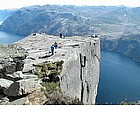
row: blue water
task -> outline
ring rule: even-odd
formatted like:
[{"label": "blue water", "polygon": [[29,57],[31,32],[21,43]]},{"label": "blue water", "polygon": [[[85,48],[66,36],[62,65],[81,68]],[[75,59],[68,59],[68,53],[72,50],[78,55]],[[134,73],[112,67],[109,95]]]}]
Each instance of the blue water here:
[{"label": "blue water", "polygon": [[0,44],[10,44],[16,42],[21,39],[25,37],[21,36],[20,36],[12,34],[6,33],[7,32],[0,31]]},{"label": "blue water", "polygon": [[122,101],[130,102],[132,101],[136,101],[140,100],[140,63],[134,61],[130,58],[125,56],[118,53],[111,52],[103,50],[102,52],[101,50],[101,67],[100,80],[98,89],[98,93],[96,101],[97,104],[117,104],[121,102]]}]

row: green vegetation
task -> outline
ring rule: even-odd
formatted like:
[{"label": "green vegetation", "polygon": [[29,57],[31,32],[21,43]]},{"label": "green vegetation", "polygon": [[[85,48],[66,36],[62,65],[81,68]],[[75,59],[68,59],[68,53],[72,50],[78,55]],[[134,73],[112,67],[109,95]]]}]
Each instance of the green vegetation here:
[{"label": "green vegetation", "polygon": [[129,35],[122,35],[120,39],[122,39],[124,41],[130,41],[128,42],[132,41],[135,41],[140,43],[140,40],[139,39],[140,35],[139,34],[135,35],[136,34],[133,34]]},{"label": "green vegetation", "polygon": [[42,86],[45,87],[44,91],[46,96],[47,96],[52,93],[59,93],[61,94],[62,92],[60,86],[59,80],[59,76],[62,70],[63,66],[62,66],[64,62],[63,60],[59,61],[53,63],[49,62],[41,64],[39,64],[35,66],[35,71],[33,72],[37,75],[38,75],[39,78],[42,79],[43,83],[42,81]]},{"label": "green vegetation", "polygon": [[127,102],[123,101],[118,104],[120,105],[140,105],[140,101],[134,102]]},{"label": "green vegetation", "polygon": [[55,93],[54,93],[47,95],[47,100],[45,104],[48,105],[53,105],[51,104],[56,105],[82,105],[84,104],[80,101],[79,100],[78,98],[73,99],[69,97],[65,96],[64,96],[61,94],[57,92]]},{"label": "green vegetation", "polygon": [[60,74],[62,70],[62,67],[64,66],[62,66],[64,62],[62,59],[61,61],[59,61],[52,63],[50,62],[36,65],[35,68],[34,74],[38,75],[39,78],[50,77],[53,75],[57,76],[60,75]]},{"label": "green vegetation", "polygon": [[61,89],[59,85],[59,83],[51,82],[44,82],[43,81],[42,86],[45,87],[45,94],[47,95],[55,92],[62,93]]}]

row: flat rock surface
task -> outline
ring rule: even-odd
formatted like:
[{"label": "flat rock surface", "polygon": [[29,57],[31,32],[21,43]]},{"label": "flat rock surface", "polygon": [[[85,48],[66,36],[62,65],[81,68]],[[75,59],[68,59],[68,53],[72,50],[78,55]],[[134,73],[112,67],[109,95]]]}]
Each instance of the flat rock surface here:
[{"label": "flat rock surface", "polygon": [[23,56],[27,55],[24,49],[20,47],[19,46],[14,44],[9,44],[11,45],[0,45],[0,60],[3,59],[8,59],[9,61],[13,61],[12,58],[19,57],[25,57]]},{"label": "flat rock surface", "polygon": [[[75,48],[80,48],[79,45],[84,42],[91,42],[96,43],[96,39],[97,40],[100,38],[83,37],[75,36],[73,37],[59,38],[59,36],[44,35],[40,34],[36,34],[35,36],[31,35],[23,39],[18,42],[17,41],[17,45],[21,46],[23,48],[27,51],[28,51],[29,55],[26,60],[25,63],[25,64],[27,63],[28,64],[37,63],[48,60],[51,61],[61,60],[61,59],[65,60],[71,55]],[[49,53],[51,45],[55,43],[56,42],[58,43],[58,47],[55,51],[54,55],[51,55],[51,53]]]},{"label": "flat rock surface", "polygon": [[[86,42],[90,42],[95,43],[100,39],[98,37],[96,38],[80,36],[76,36],[72,37],[61,38],[58,36],[54,36],[43,34],[37,34],[35,35],[31,35],[17,42],[16,44],[25,49],[29,54],[24,62],[25,62],[23,72],[28,72],[33,70],[33,64],[37,64],[47,62],[45,61],[49,61],[51,62],[63,60],[65,62],[70,60],[68,59],[77,59],[74,57],[77,57],[77,50],[80,49],[80,44],[82,44]],[[51,55],[50,50],[51,45],[55,43],[55,41],[58,45],[58,48],[54,50],[54,55]]]}]

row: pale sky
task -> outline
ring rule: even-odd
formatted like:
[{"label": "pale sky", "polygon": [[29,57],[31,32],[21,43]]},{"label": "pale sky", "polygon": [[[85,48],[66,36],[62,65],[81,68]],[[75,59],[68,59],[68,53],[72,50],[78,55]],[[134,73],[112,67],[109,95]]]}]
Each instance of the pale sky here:
[{"label": "pale sky", "polygon": [[140,0],[0,0],[0,9],[4,9],[19,8],[26,6],[35,5],[41,5],[50,4],[54,5],[52,4],[68,5],[95,5],[93,6],[102,5],[108,6],[117,5],[122,5],[134,7],[140,7]]}]

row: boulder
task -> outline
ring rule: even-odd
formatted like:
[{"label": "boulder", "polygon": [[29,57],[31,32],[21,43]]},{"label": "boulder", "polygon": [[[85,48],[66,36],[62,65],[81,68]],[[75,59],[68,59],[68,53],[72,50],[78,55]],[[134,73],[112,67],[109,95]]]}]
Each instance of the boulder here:
[{"label": "boulder", "polygon": [[24,67],[24,61],[20,60],[19,60],[17,61],[16,62],[16,71],[22,71]]},{"label": "boulder", "polygon": [[24,66],[24,62],[23,60],[27,57],[28,53],[22,48],[17,45],[13,44],[9,45],[0,45],[0,73],[7,74],[11,74],[17,71],[22,71]]},{"label": "boulder", "polygon": [[6,62],[3,66],[3,72],[6,74],[11,74],[15,72],[16,70],[16,63],[12,62],[13,63],[9,62],[7,64]]},{"label": "boulder", "polygon": [[40,84],[38,80],[39,79],[25,79],[17,81],[15,83],[11,84],[9,88],[4,91],[4,95],[5,94],[9,96],[19,96],[23,95],[30,94],[35,91],[38,90],[42,91],[41,90],[42,86]]},{"label": "boulder", "polygon": [[0,68],[0,72],[7,74],[11,74],[17,71],[22,71],[24,66],[24,62],[22,60],[18,61],[20,60],[16,61],[13,62],[9,61],[8,60],[8,59],[6,59],[3,64],[1,64]]},{"label": "boulder", "polygon": [[1,66],[0,64],[0,72],[2,72],[3,68],[2,64]]},{"label": "boulder", "polygon": [[10,79],[8,80],[17,81],[23,79],[38,79],[38,76],[37,75],[29,74],[23,74],[22,71],[18,71],[16,72],[12,73],[14,74],[7,74],[5,75],[5,79]]},{"label": "boulder", "polygon": [[0,79],[0,93],[3,93],[5,89],[6,91],[10,86],[11,85],[15,82],[5,79],[1,78]]},{"label": "boulder", "polygon": [[24,64],[24,67],[22,71],[24,72],[22,73],[32,73],[34,71],[34,67],[32,65],[28,64]]},{"label": "boulder", "polygon": [[7,96],[3,95],[1,95],[0,98],[0,105],[7,105],[9,102],[9,100]]},{"label": "boulder", "polygon": [[14,72],[13,74],[7,74],[6,73],[5,78],[10,80],[15,81],[23,79],[23,75],[22,71],[16,71],[18,72]]},{"label": "boulder", "polygon": [[38,79],[38,76],[37,75],[29,74],[23,74],[23,79],[32,79],[33,78]]},{"label": "boulder", "polygon": [[13,101],[8,104],[9,105],[43,105],[46,101],[46,97],[43,92],[40,92],[40,90],[37,90],[35,91],[31,94],[30,94],[25,97],[20,98]]},{"label": "boulder", "polygon": [[26,105],[26,98],[24,96],[23,98],[17,99],[7,104],[10,105]]},{"label": "boulder", "polygon": [[31,105],[43,105],[46,101],[46,95],[45,97],[44,92],[41,92],[37,90],[36,91],[31,94],[30,94],[26,97],[27,99],[26,103],[29,103]]}]

